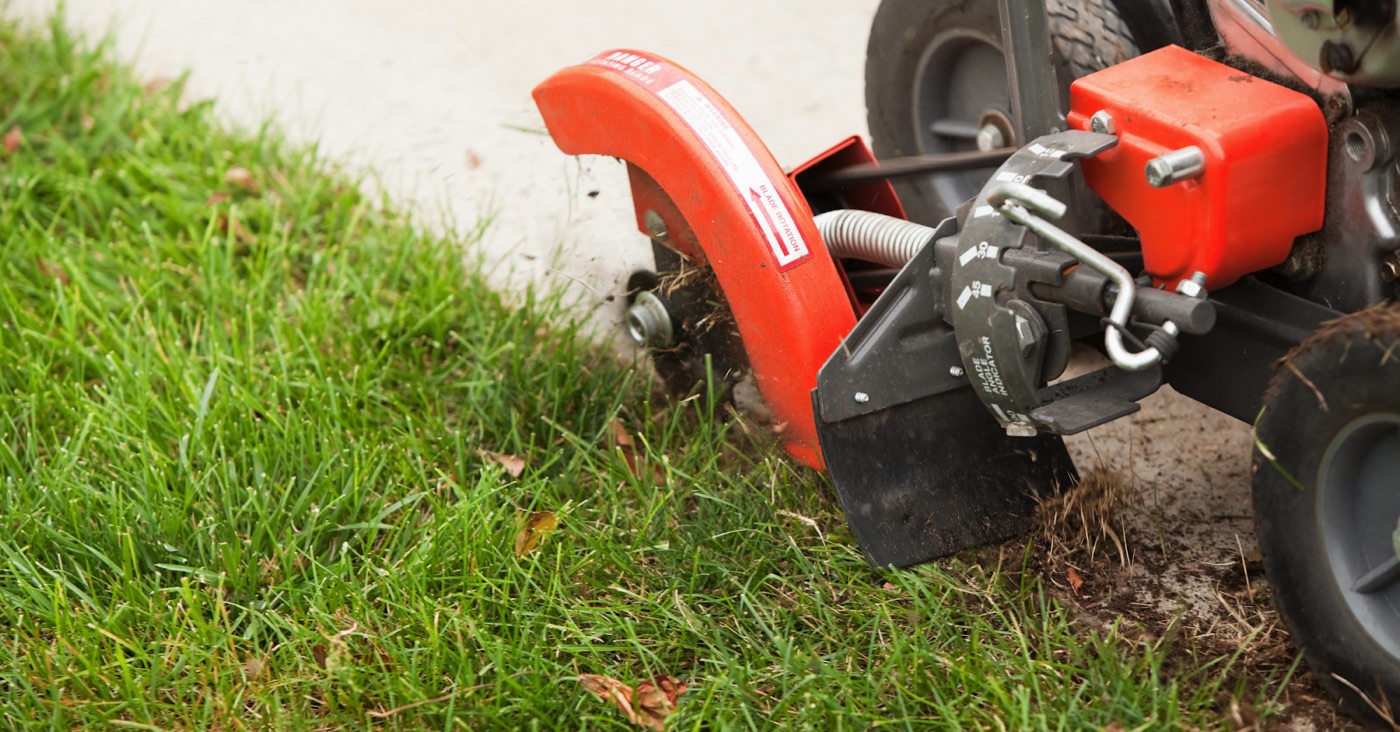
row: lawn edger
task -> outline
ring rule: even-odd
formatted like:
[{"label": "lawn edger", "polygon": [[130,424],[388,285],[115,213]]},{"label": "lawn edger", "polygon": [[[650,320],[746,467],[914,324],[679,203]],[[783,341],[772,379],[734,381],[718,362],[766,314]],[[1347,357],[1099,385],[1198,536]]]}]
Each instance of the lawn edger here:
[{"label": "lawn edger", "polygon": [[[1400,27],[1394,0],[883,0],[873,23],[866,64],[871,147],[855,136],[786,173],[735,110],[708,84],[661,56],[637,50],[609,50],[545,79],[533,92],[550,134],[564,153],[614,156],[626,161],[638,229],[654,242],[656,268],[633,275],[626,326],[668,383],[686,390],[707,372],[753,384],[785,448],[799,461],[827,472],[865,557],[879,568],[911,565],[1026,531],[1038,500],[1076,480],[1062,438],[1128,415],[1163,384],[1255,427],[1253,490],[1258,536],[1277,605],[1315,673],[1361,712],[1400,702],[1400,292]],[[1101,349],[1110,365],[1072,378],[1064,377],[1075,342]]]}]

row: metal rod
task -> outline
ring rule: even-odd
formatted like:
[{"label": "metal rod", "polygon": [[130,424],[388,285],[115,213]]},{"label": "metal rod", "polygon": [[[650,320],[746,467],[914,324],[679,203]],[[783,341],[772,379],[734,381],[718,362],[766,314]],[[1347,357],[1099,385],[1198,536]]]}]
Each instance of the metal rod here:
[{"label": "metal rod", "polygon": [[[988,203],[1003,216],[1033,231],[1045,242],[1076,258],[1082,263],[1103,274],[1119,288],[1108,319],[1118,327],[1107,328],[1105,335],[1106,350],[1111,360],[1123,370],[1140,371],[1156,365],[1162,360],[1162,354],[1155,346],[1135,353],[1128,351],[1123,342],[1122,330],[1127,327],[1134,308],[1137,286],[1132,276],[1122,266],[1035,214],[1036,212],[1057,219],[1065,214],[1065,206],[1042,191],[1023,184],[999,183],[993,187],[988,196]],[[1169,320],[1165,326],[1175,334],[1180,331]]]},{"label": "metal rod", "polygon": [[[1067,129],[1057,68],[1059,64],[1052,40],[1046,0],[998,0],[1002,42],[1007,66],[1012,118],[1017,137],[1015,144],[1025,146],[1040,137]],[[1047,181],[1044,186],[1051,194],[1069,205],[1070,215],[1060,223],[1072,235],[1088,234],[1091,229],[1086,212],[1080,203],[1092,199],[1081,177],[1066,181]]]},{"label": "metal rod", "polygon": [[855,184],[879,180],[937,173],[960,172],[994,168],[1002,164],[1017,151],[1013,148],[1002,148],[995,150],[906,157],[887,159],[878,163],[861,164],[813,177],[804,183],[814,190],[829,190]]},{"label": "metal rod", "polygon": [[1059,86],[1045,0],[998,0],[1004,52],[1007,64],[1012,116],[1020,145],[1066,127],[1060,108]]}]

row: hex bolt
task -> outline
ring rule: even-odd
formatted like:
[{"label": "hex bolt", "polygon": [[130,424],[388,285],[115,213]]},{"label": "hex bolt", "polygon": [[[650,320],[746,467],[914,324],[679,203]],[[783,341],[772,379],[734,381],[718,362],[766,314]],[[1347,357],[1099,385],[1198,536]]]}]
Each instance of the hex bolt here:
[{"label": "hex bolt", "polygon": [[954,365],[949,370],[949,374],[954,378],[962,378],[965,374],[964,368]]},{"label": "hex bolt", "polygon": [[1383,280],[1388,283],[1393,283],[1400,279],[1400,252],[1393,252],[1382,260],[1382,266],[1381,275]]},{"label": "hex bolt", "polygon": [[1091,131],[1096,133],[1113,135],[1117,133],[1115,120],[1107,110],[1099,110],[1090,117],[1090,127]]},{"label": "hex bolt", "polygon": [[861,404],[865,404],[869,402],[870,398],[869,394],[862,392],[858,392],[854,394],[854,401]]},{"label": "hex bolt", "polygon": [[976,139],[976,143],[979,150],[983,152],[990,152],[1005,147],[1006,143],[1005,135],[997,125],[989,123],[982,126],[978,131]]},{"label": "hex bolt", "polygon": [[643,217],[645,225],[652,238],[659,239],[665,239],[668,232],[665,222],[658,212],[649,209],[645,212]]},{"label": "hex bolt", "polygon": [[629,335],[638,346],[643,347],[663,348],[671,344],[674,337],[674,332],[671,318],[663,301],[652,292],[642,292],[636,296],[634,303],[626,313],[625,324]]},{"label": "hex bolt", "polygon": [[1199,147],[1191,146],[1166,153],[1149,161],[1146,167],[1146,179],[1152,187],[1161,188],[1180,182],[1196,178],[1204,173],[1206,163],[1204,153]]},{"label": "hex bolt", "polygon": [[1207,295],[1205,287],[1209,278],[1203,271],[1197,271],[1192,274],[1190,278],[1179,281],[1176,288],[1176,292],[1183,295],[1194,298],[1203,298]]},{"label": "hex bolt", "polygon": [[1030,321],[1023,317],[1018,315],[1015,319],[1015,327],[1022,356],[1029,356],[1037,341],[1034,330]]}]

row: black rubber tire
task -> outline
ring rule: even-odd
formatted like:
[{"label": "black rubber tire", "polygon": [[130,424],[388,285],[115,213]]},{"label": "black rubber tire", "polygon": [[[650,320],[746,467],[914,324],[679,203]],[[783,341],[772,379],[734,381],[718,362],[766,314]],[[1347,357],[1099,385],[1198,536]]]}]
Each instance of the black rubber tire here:
[{"label": "black rubber tire", "polygon": [[1395,556],[1392,535],[1400,518],[1400,305],[1390,304],[1346,316],[1322,328],[1280,363],[1256,427],[1253,493],[1258,538],[1276,605],[1316,677],[1339,695],[1348,714],[1379,721],[1371,706],[1337,676],[1363,691],[1378,707],[1400,710],[1400,580],[1369,594],[1354,591],[1356,580]]},{"label": "black rubber tire", "polygon": [[[987,64],[985,53],[990,47],[1001,53],[998,3],[988,0],[883,0],[876,14],[868,43],[865,76],[867,113],[873,149],[878,159],[977,149],[972,141],[939,141],[926,132],[930,100],[945,93],[977,95],[988,100],[997,95],[1002,113],[1009,115],[1009,92],[978,86],[942,92],[942,77],[926,72],[939,62],[931,56],[954,36],[981,55],[977,63]],[[1108,0],[1047,0],[1050,25],[1059,62],[1057,66],[1063,109],[1068,109],[1069,85],[1074,79],[1137,56],[1139,47],[1116,7]],[[957,173],[896,180],[896,189],[911,220],[934,227],[963,201],[976,193],[991,173]],[[961,51],[951,51],[959,60],[965,57]]]}]

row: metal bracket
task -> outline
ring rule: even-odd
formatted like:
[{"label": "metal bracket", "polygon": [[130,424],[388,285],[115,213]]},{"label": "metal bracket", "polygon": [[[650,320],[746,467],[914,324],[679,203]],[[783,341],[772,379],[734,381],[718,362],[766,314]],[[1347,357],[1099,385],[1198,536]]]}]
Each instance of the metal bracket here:
[{"label": "metal bracket", "polygon": [[1044,324],[1036,319],[1037,310],[1017,289],[1017,270],[1001,262],[1004,251],[1024,247],[1027,229],[1002,215],[989,197],[1003,184],[1032,184],[1038,181],[1066,179],[1075,169],[1074,160],[1096,155],[1118,144],[1116,136],[1075,130],[1042,137],[1022,149],[1003,165],[975,200],[959,235],[959,252],[953,264],[945,307],[956,336],[965,369],[977,394],[1010,435],[1033,435],[1038,431],[1031,412],[1043,403],[1041,386],[1047,338]]},{"label": "metal bracket", "polygon": [[939,267],[936,243],[957,235],[958,221],[949,217],[933,231],[929,241],[904,268],[818,372],[816,394],[820,421],[836,422],[867,414],[967,385],[953,331],[944,319],[946,272]]}]

